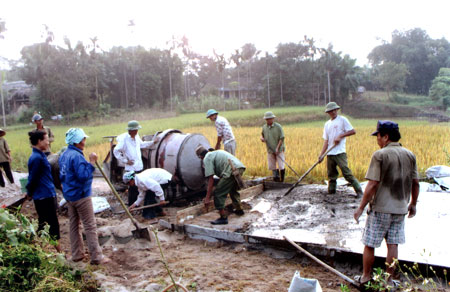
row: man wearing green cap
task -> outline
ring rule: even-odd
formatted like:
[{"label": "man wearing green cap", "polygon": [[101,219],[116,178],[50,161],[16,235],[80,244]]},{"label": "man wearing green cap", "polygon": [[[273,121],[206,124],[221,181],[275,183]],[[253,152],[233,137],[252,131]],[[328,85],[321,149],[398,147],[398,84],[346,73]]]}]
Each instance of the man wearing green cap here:
[{"label": "man wearing green cap", "polygon": [[272,170],[274,179],[274,181],[280,182],[279,181],[283,182],[285,175],[285,168],[284,164],[285,158],[284,152],[285,148],[284,143],[284,131],[279,123],[274,122],[275,115],[270,111],[269,111],[264,114],[264,118],[266,122],[262,129],[261,138],[260,138],[262,142],[266,143],[267,151],[268,164],[269,170]]},{"label": "man wearing green cap", "polygon": [[221,116],[218,116],[219,113],[213,109],[209,109],[206,114],[206,117],[216,124],[215,125],[217,132],[217,142],[214,150],[219,150],[222,141],[224,145],[224,150],[234,155],[236,150],[236,143],[234,135],[231,127],[227,119]]},{"label": "man wearing green cap", "polygon": [[35,114],[32,118],[32,122],[36,124],[36,129],[32,130],[35,131],[43,131],[47,133],[49,141],[49,143],[48,147],[45,152],[44,152],[47,156],[51,154],[51,143],[54,142],[54,135],[52,131],[49,127],[45,126],[44,125],[44,121],[43,117],[39,114]]},{"label": "man wearing green cap", "polygon": [[[114,148],[113,152],[116,159],[123,163],[125,166],[125,171],[132,171],[139,172],[143,170],[143,164],[141,152],[141,149],[148,149],[158,141],[156,140],[143,142],[138,133],[138,130],[142,128],[137,120],[133,120],[128,122],[127,128],[128,132],[122,134],[117,137],[118,144]],[[128,192],[129,205],[133,204],[136,200],[139,193],[137,186],[130,186]]]},{"label": "man wearing green cap", "polygon": [[356,193],[356,196],[362,196],[362,189],[357,179],[353,175],[348,165],[345,144],[346,146],[346,137],[357,134],[356,132],[348,120],[348,119],[342,116],[338,115],[338,111],[340,108],[335,102],[331,102],[326,105],[325,112],[330,116],[330,120],[325,123],[323,134],[324,144],[321,152],[319,156],[319,161],[322,162],[324,153],[330,148],[334,147],[327,155],[327,172],[329,180],[328,188],[328,192],[332,194],[336,193],[338,173],[337,166],[341,169],[342,174],[347,181],[352,185]]},{"label": "man wearing green cap", "polygon": [[[207,193],[204,202],[207,207],[210,203],[211,196],[213,196],[215,208],[219,211],[220,216],[221,217],[210,223],[216,225],[228,224],[228,218],[227,213],[225,210],[225,204],[228,193],[232,201],[233,208],[235,214],[240,216],[244,215],[240,199],[240,195],[238,191],[238,184],[232,172],[230,161],[239,172],[241,176],[244,172],[246,167],[238,159],[229,153],[223,150],[209,151],[202,146],[198,146],[195,151],[197,156],[203,161],[205,172],[205,176],[207,179]],[[221,177],[216,187],[214,189],[214,175]]]}]

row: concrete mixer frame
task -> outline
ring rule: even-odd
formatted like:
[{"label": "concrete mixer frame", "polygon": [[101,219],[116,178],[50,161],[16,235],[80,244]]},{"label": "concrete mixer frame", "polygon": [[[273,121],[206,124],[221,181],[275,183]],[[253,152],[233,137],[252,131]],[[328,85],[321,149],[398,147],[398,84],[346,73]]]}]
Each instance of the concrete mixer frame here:
[{"label": "concrete mixer frame", "polygon": [[[200,145],[206,148],[210,147],[209,141],[201,134],[187,134],[175,129],[170,129],[163,131],[159,131],[152,135],[146,135],[142,137],[142,141],[158,141],[148,149],[141,149],[144,169],[157,167],[165,169],[177,177],[178,182],[176,193],[172,194],[173,198],[185,197],[205,191],[206,187],[206,183],[201,160],[195,155],[195,148]],[[110,150],[103,162],[103,168],[113,183],[121,183],[124,166],[121,162],[117,160],[113,154],[114,147],[116,146],[115,141],[116,136],[106,136],[110,141]]]}]

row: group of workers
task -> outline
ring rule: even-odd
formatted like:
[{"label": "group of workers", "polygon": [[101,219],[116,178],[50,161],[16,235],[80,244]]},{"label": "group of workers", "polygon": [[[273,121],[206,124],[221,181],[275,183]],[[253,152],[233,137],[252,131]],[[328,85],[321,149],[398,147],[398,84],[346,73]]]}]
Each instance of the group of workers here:
[{"label": "group of workers", "polygon": [[[59,156],[58,162],[59,168],[58,177],[62,185],[55,186],[56,179],[52,176],[52,168],[47,157],[51,152],[51,143],[54,139],[51,129],[43,125],[43,117],[36,113],[31,120],[36,124],[36,128],[28,133],[32,151],[28,164],[29,175],[26,187],[28,200],[33,200],[38,217],[39,226],[38,231],[42,230],[46,224],[50,225],[49,234],[57,243],[55,247],[57,251],[61,252],[59,241],[60,237],[60,231],[57,213],[57,201],[55,187],[61,189],[68,208],[70,245],[71,245],[71,259],[75,262],[81,261],[86,258],[80,225],[83,224],[91,265],[106,264],[110,259],[104,256],[98,241],[97,228],[91,196],[93,175],[98,157],[96,153],[90,153],[86,161],[83,151],[88,137],[81,128],[71,128],[66,132],[65,141],[68,146]],[[145,142],[138,136],[138,131],[141,127],[137,121],[129,121],[126,132],[117,137],[118,143],[114,150],[115,157],[125,165],[125,172],[122,179],[129,186],[128,197],[129,209],[132,210],[143,202],[147,204],[156,203],[157,197],[162,205],[165,201],[163,189],[170,185],[175,177],[164,169],[154,168],[143,171],[143,165],[141,155],[141,149],[150,147],[158,141]],[[154,208],[144,209],[143,216],[150,219],[165,214],[159,206]],[[7,149],[7,143],[0,138],[0,143],[5,143]]]},{"label": "group of workers", "polygon": [[[362,198],[359,206],[354,214],[354,218],[357,222],[368,204],[367,217],[362,239],[364,245],[363,260],[363,275],[356,277],[362,287],[370,280],[375,257],[375,248],[379,248],[384,238],[387,246],[387,272],[391,275],[388,280],[389,285],[393,286],[394,259],[398,258],[398,245],[405,243],[405,234],[404,227],[406,214],[410,218],[415,216],[419,190],[419,180],[415,155],[399,143],[401,136],[398,124],[392,121],[378,121],[376,131],[371,134],[377,137],[377,143],[381,149],[373,153],[369,167],[365,177],[369,181],[364,192],[348,166],[346,151],[346,137],[357,134],[348,119],[338,114],[339,105],[334,102],[329,102],[324,109],[330,118],[325,124],[323,132],[323,146],[318,158],[320,164],[326,155],[327,160],[328,190],[329,194],[336,194],[338,171],[338,166],[344,177],[352,186],[355,192],[354,196]],[[218,116],[217,110],[209,109],[206,116],[215,123],[218,137],[215,149],[220,149],[220,142],[224,140],[224,149],[230,153],[220,150],[211,152],[200,146],[195,153],[203,160],[205,170],[205,176],[209,178],[206,198],[204,203],[208,205],[213,192],[215,206],[219,211],[220,217],[211,224],[228,224],[224,203],[228,193],[230,194],[236,214],[243,214],[236,181],[230,178],[230,158],[242,174],[245,169],[244,165],[234,157],[236,146],[235,139],[229,122],[223,117]],[[285,156],[284,133],[280,124],[274,122],[275,115],[271,112],[267,112],[263,115],[266,122],[262,129],[261,140],[267,147],[267,158],[269,169],[273,171],[273,177],[275,181],[283,181],[285,176]],[[213,174],[219,176],[220,180],[214,191],[212,181]]]},{"label": "group of workers", "polygon": [[[318,159],[320,163],[327,156],[328,192],[335,195],[339,167],[343,175],[355,190],[355,196],[362,196],[360,205],[353,215],[357,222],[368,204],[366,224],[363,235],[364,250],[363,259],[363,273],[359,280],[362,284],[370,280],[375,248],[379,247],[385,238],[387,246],[387,263],[391,264],[398,255],[398,244],[405,243],[404,222],[405,215],[414,216],[419,192],[418,175],[415,156],[398,142],[401,137],[398,124],[391,121],[378,121],[377,128],[372,135],[377,137],[377,143],[381,149],[373,154],[366,176],[368,183],[364,192],[348,166],[345,143],[347,137],[357,134],[348,119],[338,114],[339,106],[333,101],[326,105],[325,112],[331,117],[325,124],[323,134],[324,143]],[[69,147],[59,157],[60,176],[64,198],[67,202],[69,211],[72,260],[79,261],[85,258],[84,250],[80,227],[80,221],[84,226],[88,248],[92,264],[106,263],[110,260],[104,256],[98,243],[94,212],[90,196],[95,164],[98,158],[95,153],[90,153],[88,162],[84,157],[83,152],[87,136],[81,128],[72,128],[67,131],[65,140]],[[239,195],[237,176],[243,175],[246,166],[235,157],[236,147],[236,140],[229,122],[214,109],[210,109],[205,116],[215,123],[217,131],[217,142],[214,149],[201,146],[196,148],[195,153],[203,162],[204,173],[207,183],[207,193],[203,203],[207,206],[213,202],[220,215],[212,224],[228,224],[228,213],[232,212],[239,216],[244,214]],[[141,128],[137,121],[129,121],[126,132],[117,137],[118,142],[113,151],[114,155],[124,166],[123,182],[128,185],[128,202],[130,211],[143,204],[165,203],[164,191],[177,180],[176,176],[163,169],[156,168],[143,170],[141,151],[159,142],[156,136],[152,141],[142,141],[137,131]],[[28,163],[29,173],[27,188],[27,196],[33,199],[39,218],[39,227],[41,230],[46,222],[50,225],[50,234],[58,240],[60,236],[58,219],[56,215],[56,195],[50,165],[47,159],[53,135],[49,127],[44,127],[42,118],[38,113],[33,118],[37,128],[28,134],[33,150]],[[265,123],[262,128],[260,140],[266,144],[268,166],[273,172],[274,180],[282,182],[285,177],[285,136],[282,126],[273,120],[277,117],[271,112],[265,112],[264,117]],[[160,206],[143,210],[143,216],[150,219],[166,215]],[[0,129],[0,147],[9,150],[6,142],[2,137],[5,133]],[[226,211],[225,201],[229,193],[233,206]],[[214,188],[214,175],[221,178]],[[393,265],[390,265],[387,271],[392,274]],[[222,142],[225,150],[220,150]],[[0,150],[0,160],[3,158]]]}]

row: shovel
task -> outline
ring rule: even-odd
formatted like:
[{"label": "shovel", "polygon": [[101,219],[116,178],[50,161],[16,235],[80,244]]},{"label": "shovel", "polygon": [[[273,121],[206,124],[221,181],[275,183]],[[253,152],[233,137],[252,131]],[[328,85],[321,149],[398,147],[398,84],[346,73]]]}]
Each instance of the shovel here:
[{"label": "shovel", "polygon": [[135,225],[136,229],[132,231],[133,237],[137,239],[145,239],[149,241],[151,241],[150,234],[147,228],[140,228],[123,201],[105,174],[103,170],[100,166],[96,160],[96,165],[99,170],[111,189],[116,198],[117,198],[127,214],[134,225]]},{"label": "shovel", "polygon": [[[160,206],[163,206],[170,203],[170,202],[165,201],[164,203],[158,203],[147,205],[140,207],[135,208],[131,211],[136,211],[148,208]],[[112,212],[115,214],[121,214],[126,212],[123,210],[117,210],[114,208],[112,208]]]},{"label": "shovel", "polygon": [[294,172],[295,175],[300,178],[300,175],[286,162],[280,155],[276,154],[276,156],[282,160],[284,164],[286,164],[291,171]]},{"label": "shovel", "polygon": [[320,163],[323,158],[337,145],[335,144],[330,148],[311,166],[299,179],[294,185],[290,187],[286,193],[282,196],[276,199],[276,201],[278,201],[289,194],[294,188],[298,186],[298,184],[302,181],[304,177],[310,173],[315,167],[316,165]]}]

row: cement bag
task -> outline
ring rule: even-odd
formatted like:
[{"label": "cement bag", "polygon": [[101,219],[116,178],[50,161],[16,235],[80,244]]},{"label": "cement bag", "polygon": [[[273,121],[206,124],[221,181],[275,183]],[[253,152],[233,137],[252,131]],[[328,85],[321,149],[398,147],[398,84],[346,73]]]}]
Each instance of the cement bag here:
[{"label": "cement bag", "polygon": [[426,172],[427,177],[430,178],[450,177],[450,168],[449,166],[441,165],[436,165],[438,166],[433,166],[427,169]]},{"label": "cement bag", "polygon": [[95,213],[103,212],[104,211],[110,209],[110,206],[105,197],[92,197],[92,201],[94,212]]},{"label": "cement bag", "polygon": [[291,281],[291,283],[288,292],[322,292],[322,290],[319,282],[315,279],[309,279],[300,277],[300,275],[299,271],[296,271]]}]

